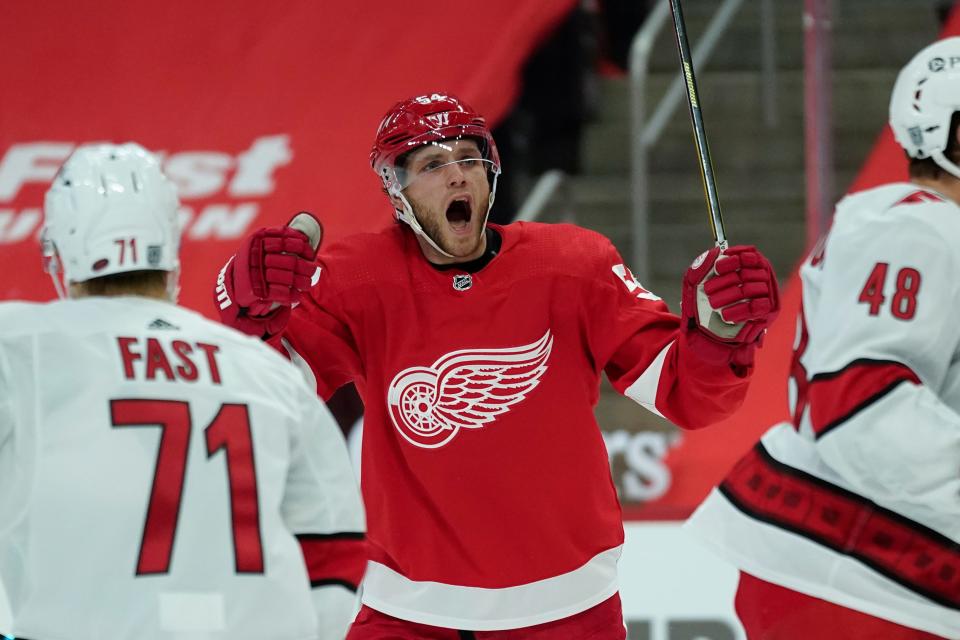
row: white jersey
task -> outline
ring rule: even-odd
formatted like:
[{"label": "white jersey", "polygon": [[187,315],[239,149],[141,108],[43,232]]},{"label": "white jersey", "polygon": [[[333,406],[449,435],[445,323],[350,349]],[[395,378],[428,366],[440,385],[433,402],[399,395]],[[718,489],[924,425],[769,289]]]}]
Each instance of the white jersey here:
[{"label": "white jersey", "polygon": [[960,300],[960,207],[939,195],[910,183],[888,185],[848,197],[838,204],[831,232],[801,267],[802,302],[790,382],[793,422],[774,426],[738,464],[691,518],[688,527],[751,575],[894,622],[952,638],[960,638]]},{"label": "white jersey", "polygon": [[0,303],[0,574],[11,603],[13,628],[0,628],[0,633],[39,640],[271,638],[278,640],[316,640],[319,624],[300,541],[362,537],[364,520],[358,491],[339,428],[294,367],[267,346],[177,306],[160,301],[127,297],[82,299],[44,304]]}]

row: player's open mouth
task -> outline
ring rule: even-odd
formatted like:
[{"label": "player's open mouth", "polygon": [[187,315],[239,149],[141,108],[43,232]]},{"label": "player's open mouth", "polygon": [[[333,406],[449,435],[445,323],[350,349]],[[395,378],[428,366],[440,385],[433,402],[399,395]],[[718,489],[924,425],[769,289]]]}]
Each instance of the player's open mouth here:
[{"label": "player's open mouth", "polygon": [[446,218],[452,229],[456,232],[463,232],[468,228],[471,218],[472,213],[470,203],[468,197],[461,197],[451,202],[448,206],[446,212]]}]

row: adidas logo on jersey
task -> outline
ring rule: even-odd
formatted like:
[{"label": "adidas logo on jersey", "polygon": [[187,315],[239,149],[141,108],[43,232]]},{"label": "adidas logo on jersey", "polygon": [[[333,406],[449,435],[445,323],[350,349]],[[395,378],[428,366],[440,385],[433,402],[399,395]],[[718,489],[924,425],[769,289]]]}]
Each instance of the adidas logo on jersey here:
[{"label": "adidas logo on jersey", "polygon": [[168,329],[178,330],[179,327],[161,318],[157,318],[148,325],[147,329],[163,329],[170,330]]}]

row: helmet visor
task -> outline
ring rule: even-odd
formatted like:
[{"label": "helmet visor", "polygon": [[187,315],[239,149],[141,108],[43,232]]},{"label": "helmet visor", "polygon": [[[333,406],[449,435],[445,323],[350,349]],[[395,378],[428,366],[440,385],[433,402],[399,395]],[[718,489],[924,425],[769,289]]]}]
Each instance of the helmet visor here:
[{"label": "helmet visor", "polygon": [[426,142],[418,148],[399,157],[393,169],[401,192],[415,182],[419,183],[438,182],[456,178],[458,173],[466,176],[474,174],[487,177],[499,173],[499,167],[487,155],[485,140],[469,137]]}]

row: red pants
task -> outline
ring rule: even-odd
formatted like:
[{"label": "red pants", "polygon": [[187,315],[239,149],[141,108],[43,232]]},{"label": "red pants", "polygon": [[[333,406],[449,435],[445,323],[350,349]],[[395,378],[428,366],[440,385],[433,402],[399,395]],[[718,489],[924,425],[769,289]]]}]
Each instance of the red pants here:
[{"label": "red pants", "polygon": [[492,631],[476,631],[448,629],[406,621],[386,615],[366,606],[362,607],[345,640],[627,640],[619,595],[616,594],[607,600],[585,611],[570,617],[546,623],[519,629]]},{"label": "red pants", "polygon": [[735,602],[736,611],[749,640],[826,640],[833,639],[854,640],[944,640],[939,636],[904,626],[782,587],[759,579],[741,571]]}]

